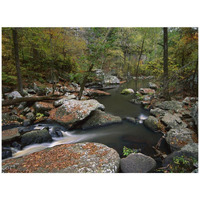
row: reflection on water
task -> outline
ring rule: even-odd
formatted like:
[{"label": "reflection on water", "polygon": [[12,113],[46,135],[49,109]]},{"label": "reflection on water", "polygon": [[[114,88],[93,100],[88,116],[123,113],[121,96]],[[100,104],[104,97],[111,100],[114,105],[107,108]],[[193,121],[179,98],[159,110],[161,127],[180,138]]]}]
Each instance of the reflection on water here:
[{"label": "reflection on water", "polygon": [[[156,144],[161,136],[161,134],[153,132],[145,127],[144,128],[143,121],[149,116],[149,112],[145,110],[139,105],[133,104],[128,101],[134,97],[134,95],[121,95],[120,92],[125,88],[131,88],[136,90],[136,85],[134,79],[128,83],[119,86],[119,87],[108,90],[111,94],[111,96],[97,97],[99,102],[105,105],[106,110],[105,111],[123,118],[126,117],[134,117],[139,120],[139,124],[135,124],[123,120],[123,122],[119,124],[115,124],[104,127],[86,130],[66,131],[62,129],[64,137],[60,138],[54,138],[54,141],[51,143],[40,144],[36,145],[32,145],[23,149],[14,154],[14,157],[20,156],[44,149],[48,147],[51,147],[62,144],[66,144],[78,142],[95,142],[102,143],[117,150],[121,157],[122,155],[122,151],[124,146],[136,149],[141,148],[142,152],[148,155],[153,155],[154,153],[152,146],[156,145]],[[148,83],[147,79],[146,80],[138,81],[138,87],[146,87]],[[45,125],[41,125],[44,127]]]}]

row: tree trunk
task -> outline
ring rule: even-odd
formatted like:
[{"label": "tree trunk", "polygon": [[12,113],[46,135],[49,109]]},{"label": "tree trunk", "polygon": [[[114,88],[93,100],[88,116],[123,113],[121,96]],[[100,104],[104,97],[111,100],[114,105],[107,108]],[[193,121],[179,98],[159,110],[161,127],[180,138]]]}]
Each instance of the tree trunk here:
[{"label": "tree trunk", "polygon": [[88,77],[90,72],[91,72],[94,65],[92,63],[89,68],[89,69],[84,77],[83,82],[82,82],[78,97],[78,98],[80,101],[84,90],[85,85],[87,82]]},{"label": "tree trunk", "polygon": [[139,67],[141,58],[142,56],[144,44],[146,33],[142,41],[142,44],[140,54],[139,56],[137,65],[136,70],[136,82],[138,79]]},{"label": "tree trunk", "polygon": [[27,97],[19,98],[11,100],[6,100],[2,101],[2,106],[14,105],[22,102],[34,102],[38,101],[51,100],[58,100],[62,97],[56,96],[58,97],[54,96],[42,96],[36,97],[38,96],[34,97],[36,96],[32,97]]},{"label": "tree trunk", "polygon": [[23,97],[23,88],[21,74],[20,67],[19,54],[18,43],[17,28],[12,28],[13,39],[14,47],[15,60],[16,66],[17,75],[18,83],[18,90]]},{"label": "tree trunk", "polygon": [[164,64],[164,74],[163,85],[164,83],[163,90],[164,96],[165,100],[170,100],[169,89],[168,71],[168,28],[164,27],[166,28],[163,28],[164,34],[164,38],[163,36],[164,42],[164,52],[163,56]]}]

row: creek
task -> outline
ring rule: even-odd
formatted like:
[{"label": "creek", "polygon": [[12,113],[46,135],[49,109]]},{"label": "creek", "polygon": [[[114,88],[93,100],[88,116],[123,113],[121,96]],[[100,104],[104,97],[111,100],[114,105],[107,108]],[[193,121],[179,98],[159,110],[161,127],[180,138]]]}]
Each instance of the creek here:
[{"label": "creek", "polygon": [[[124,120],[119,124],[114,124],[103,127],[86,130],[81,130],[67,131],[59,125],[53,124],[42,124],[34,125],[38,128],[46,126],[52,128],[55,126],[59,126],[62,130],[64,137],[58,138],[53,138],[53,143],[48,143],[38,144],[27,146],[22,150],[18,151],[12,155],[16,157],[29,154],[50,147],[61,144],[80,142],[93,142],[102,143],[110,147],[115,149],[119,154],[122,158],[123,152],[123,147],[125,146],[129,148],[136,149],[141,149],[141,152],[152,157],[155,153],[152,147],[156,145],[162,135],[161,133],[156,133],[150,130],[143,125],[143,120],[147,118],[149,114],[149,111],[143,109],[141,105],[133,104],[129,102],[135,95],[121,95],[120,92],[125,88],[133,88],[135,92],[137,88],[148,87],[149,80],[139,80],[137,84],[135,80],[131,80],[108,91],[112,96],[105,96],[96,98],[99,102],[105,105],[105,111],[114,115],[119,116],[123,119],[123,118],[128,117],[133,117],[139,119],[139,123],[135,124]],[[161,147],[162,151],[168,152],[167,146],[164,142]]]}]

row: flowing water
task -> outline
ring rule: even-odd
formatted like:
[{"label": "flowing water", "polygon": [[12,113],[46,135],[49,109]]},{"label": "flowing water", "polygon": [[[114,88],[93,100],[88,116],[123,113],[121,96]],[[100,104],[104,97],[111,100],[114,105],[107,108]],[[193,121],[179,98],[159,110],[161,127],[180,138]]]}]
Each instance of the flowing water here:
[{"label": "flowing water", "polygon": [[[120,116],[121,118],[128,117],[133,117],[138,118],[140,123],[134,124],[124,120],[119,124],[115,124],[99,128],[95,128],[87,130],[65,131],[63,128],[63,133],[64,137],[60,138],[54,138],[54,142],[27,146],[22,150],[15,153],[12,157],[16,157],[24,155],[50,147],[61,144],[80,142],[95,142],[102,143],[117,150],[121,157],[122,155],[124,145],[129,148],[141,149],[142,153],[152,156],[155,152],[151,147],[156,145],[161,136],[161,133],[156,133],[150,130],[143,125],[143,120],[147,118],[149,114],[149,112],[145,110],[139,105],[133,104],[128,101],[134,97],[133,95],[121,95],[120,93],[123,88],[132,88],[135,92],[138,85],[138,89],[139,88],[148,86],[148,80],[139,80],[136,86],[135,80],[128,81],[129,82],[107,91],[112,94],[109,96],[99,97],[96,99],[106,107],[105,111],[114,115]],[[168,152],[167,146],[163,145],[163,150]],[[44,124],[40,126],[45,126]]]}]

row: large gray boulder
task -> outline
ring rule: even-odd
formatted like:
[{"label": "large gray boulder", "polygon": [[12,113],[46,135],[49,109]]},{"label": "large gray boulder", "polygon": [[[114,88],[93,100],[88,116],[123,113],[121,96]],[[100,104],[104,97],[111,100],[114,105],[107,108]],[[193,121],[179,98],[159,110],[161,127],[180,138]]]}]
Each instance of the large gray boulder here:
[{"label": "large gray boulder", "polygon": [[187,124],[181,120],[179,116],[175,114],[173,114],[173,115],[167,112],[166,112],[164,116],[161,119],[161,120],[167,127],[167,129],[171,129],[182,128],[186,128],[187,126]]},{"label": "large gray boulder", "polygon": [[22,98],[21,94],[17,91],[14,91],[12,92],[7,95],[8,99],[13,99]]},{"label": "large gray boulder", "polygon": [[76,124],[77,123],[83,120],[90,115],[92,111],[94,111],[98,109],[103,110],[105,109],[104,105],[100,104],[97,100],[92,99],[90,100],[82,100],[84,101],[77,100],[73,100],[65,101],[63,105],[50,111],[50,118],[54,121],[58,123],[59,123],[67,128],[69,128]]},{"label": "large gray boulder", "polygon": [[104,79],[103,84],[107,85],[118,84],[120,83],[120,80],[115,76],[110,75],[106,75],[105,77],[104,75]]},{"label": "large gray boulder", "polygon": [[[13,173],[11,172],[24,173],[116,173],[119,171],[120,159],[119,154],[114,149],[110,148],[105,145],[97,143],[89,143],[88,142],[84,143],[66,144],[51,147],[53,148],[48,148],[41,151],[30,154],[22,157],[9,159],[10,160],[3,161],[2,166],[2,171],[5,173]],[[34,162],[29,162],[32,160]]]},{"label": "large gray boulder", "polygon": [[29,132],[26,133],[21,136],[21,144],[23,147],[31,144],[36,144],[40,143],[51,142],[52,140],[52,138],[47,129],[42,129],[44,130],[36,130]]},{"label": "large gray boulder", "polygon": [[154,89],[156,90],[158,87],[155,83],[149,82],[149,88]]},{"label": "large gray boulder", "polygon": [[158,118],[160,118],[164,116],[166,112],[166,111],[163,110],[159,108],[154,108],[156,109],[152,109],[150,110],[150,114]]},{"label": "large gray boulder", "polygon": [[145,120],[144,121],[144,125],[150,129],[154,131],[157,131],[159,129],[158,124],[159,123],[158,119],[152,116],[150,116]]},{"label": "large gray boulder", "polygon": [[171,129],[171,130],[167,132],[166,136],[166,140],[167,142],[170,146],[171,151],[174,151],[179,150],[184,146],[187,144],[195,142],[193,140],[194,136],[195,138],[195,134],[191,129],[185,128],[182,128],[178,129]]},{"label": "large gray boulder", "polygon": [[165,110],[169,110],[177,112],[177,113],[181,111],[182,109],[183,104],[182,102],[171,100],[173,101],[166,101],[159,103],[161,102],[156,103],[156,104],[155,106],[161,109]]},{"label": "large gray boulder", "polygon": [[123,173],[146,173],[152,171],[156,166],[156,161],[152,158],[141,153],[133,153],[131,154],[125,158],[121,159],[121,169]]},{"label": "large gray boulder", "polygon": [[95,110],[91,115],[87,121],[83,124],[82,129],[86,129],[95,127],[99,127],[112,124],[117,123],[123,122],[122,121],[122,119],[120,117],[112,115],[108,113],[106,113],[100,110]]}]

